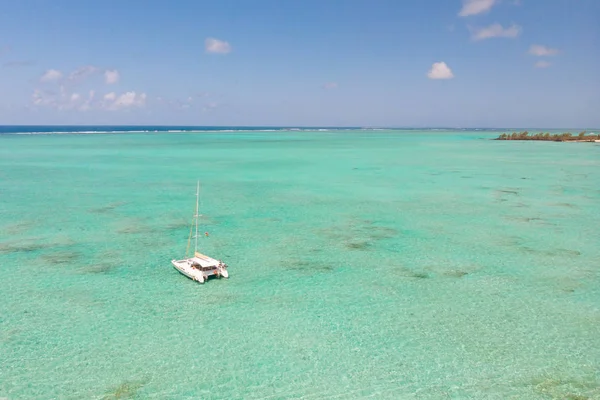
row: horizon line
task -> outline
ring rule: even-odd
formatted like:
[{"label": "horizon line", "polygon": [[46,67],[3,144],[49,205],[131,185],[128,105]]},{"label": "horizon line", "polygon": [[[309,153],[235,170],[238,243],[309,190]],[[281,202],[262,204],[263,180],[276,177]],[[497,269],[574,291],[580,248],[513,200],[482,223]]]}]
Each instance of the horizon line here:
[{"label": "horizon line", "polygon": [[458,126],[374,126],[314,125],[188,125],[166,124],[5,124],[0,124],[0,127],[166,127],[205,128],[251,128],[255,129],[260,128],[292,128],[309,129],[313,128],[326,129],[422,129],[492,129],[496,130],[511,129],[547,129],[551,130],[562,129],[570,129],[574,130],[583,129],[600,129],[600,128],[590,127],[585,128],[579,127],[510,127]]}]

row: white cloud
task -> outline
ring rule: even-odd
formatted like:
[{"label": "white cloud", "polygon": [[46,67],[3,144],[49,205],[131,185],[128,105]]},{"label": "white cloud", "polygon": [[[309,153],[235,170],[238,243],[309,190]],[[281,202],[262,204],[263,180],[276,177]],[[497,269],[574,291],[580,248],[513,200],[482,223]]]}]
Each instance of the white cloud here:
[{"label": "white cloud", "polygon": [[78,68],[70,74],[69,73],[68,81],[75,84],[83,81],[100,70],[99,68],[94,66],[89,65],[87,66],[83,66]]},{"label": "white cloud", "polygon": [[113,92],[110,93],[104,96],[104,99],[110,102],[106,107],[107,109],[112,110],[124,109],[132,107],[143,107],[145,104],[147,96],[145,93],[138,94],[134,91],[130,91],[122,94],[118,96]]},{"label": "white cloud", "polygon": [[32,102],[34,106],[47,107],[59,110],[77,110],[81,111],[96,110],[111,110],[111,111],[136,107],[144,107],[147,97],[145,93],[137,93],[134,91],[126,92],[120,95],[114,92],[104,94],[100,99],[96,100],[96,91],[90,90],[86,98],[78,93],[70,93],[67,88],[61,85],[59,90],[54,91],[35,89],[32,95]]},{"label": "white cloud", "polygon": [[323,85],[323,88],[329,90],[333,89],[337,89],[338,87],[338,83],[334,82],[328,82]]},{"label": "white cloud", "polygon": [[452,79],[454,76],[451,70],[445,62],[438,62],[433,64],[430,70],[427,75],[431,79]]},{"label": "white cloud", "polygon": [[213,53],[226,54],[231,52],[231,47],[228,42],[219,40],[214,38],[207,38],[205,41],[205,49],[207,53]]},{"label": "white cloud", "polygon": [[496,4],[498,3],[498,0],[463,0],[463,6],[458,15],[462,17],[465,17],[482,13],[487,12]]},{"label": "white cloud", "polygon": [[470,28],[472,34],[471,38],[476,41],[481,40],[492,38],[515,38],[519,36],[522,30],[520,26],[514,24],[510,27],[504,28],[500,24],[496,23],[487,27],[481,28]]},{"label": "white cloud", "polygon": [[179,110],[184,110],[193,108],[196,109],[200,107],[204,110],[204,108],[211,108],[210,106],[202,105],[197,102],[194,96],[189,96],[184,99],[170,99],[158,96],[160,97],[156,97],[156,101],[162,105],[172,109]]},{"label": "white cloud", "polygon": [[39,89],[35,89],[32,95],[32,101],[34,105],[43,106],[53,106],[55,103],[55,93],[41,90]]},{"label": "white cloud", "polygon": [[40,79],[43,82],[47,82],[56,81],[62,78],[63,76],[62,72],[59,71],[54,69],[50,69],[45,72]]},{"label": "white cloud", "polygon": [[41,79],[42,82],[46,82],[61,81],[62,84],[73,86],[81,83],[90,77],[101,71],[98,67],[90,65],[79,67],[72,72],[65,78],[62,72],[54,69],[51,69],[45,72]]},{"label": "white cloud", "polygon": [[217,108],[220,107],[220,104],[214,101],[213,101],[205,104],[202,109],[202,112],[208,112]]},{"label": "white cloud", "polygon": [[116,70],[106,70],[104,74],[106,84],[114,84],[118,82],[120,78],[120,73]]},{"label": "white cloud", "polygon": [[529,50],[529,54],[537,56],[553,56],[558,54],[560,50],[540,45],[532,45]]},{"label": "white cloud", "polygon": [[140,94],[141,95],[137,95],[136,92],[128,92],[123,94],[116,100],[115,105],[124,107],[135,106],[140,106],[145,104],[146,96],[145,92]]},{"label": "white cloud", "polygon": [[537,68],[547,68],[551,66],[551,63],[547,61],[538,61],[534,66]]},{"label": "white cloud", "polygon": [[62,80],[62,84],[73,86],[82,83],[92,76],[96,76],[103,73],[105,82],[107,84],[116,84],[120,79],[120,74],[118,70],[105,70],[93,65],[88,65],[79,67],[72,72],[63,80],[63,73],[57,70],[51,69],[45,72],[45,74],[41,77],[41,81],[46,82],[57,81]]},{"label": "white cloud", "polygon": [[77,93],[67,94],[67,93],[62,85],[59,92],[48,90],[35,89],[32,96],[32,101],[33,105],[53,108],[59,110],[69,110],[77,107],[80,102],[81,96]]}]

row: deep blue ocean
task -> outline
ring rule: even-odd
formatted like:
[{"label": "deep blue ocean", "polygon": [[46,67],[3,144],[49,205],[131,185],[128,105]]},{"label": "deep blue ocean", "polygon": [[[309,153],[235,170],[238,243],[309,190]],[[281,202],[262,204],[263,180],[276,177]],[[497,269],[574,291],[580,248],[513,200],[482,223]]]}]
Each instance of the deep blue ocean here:
[{"label": "deep blue ocean", "polygon": [[494,131],[519,130],[516,128],[463,128],[451,127],[421,128],[393,127],[338,127],[288,126],[189,126],[167,125],[0,125],[0,134],[40,134],[63,133],[131,133],[171,132],[175,133],[180,132],[221,132],[258,131],[262,132],[269,131],[323,131],[346,130],[390,130],[423,131]]}]

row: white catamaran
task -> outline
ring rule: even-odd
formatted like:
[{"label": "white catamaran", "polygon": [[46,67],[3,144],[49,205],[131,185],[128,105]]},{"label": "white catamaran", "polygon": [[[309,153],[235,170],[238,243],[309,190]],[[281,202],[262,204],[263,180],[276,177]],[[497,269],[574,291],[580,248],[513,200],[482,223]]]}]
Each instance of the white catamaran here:
[{"label": "white catamaran", "polygon": [[[196,207],[194,215],[195,229],[195,236],[194,257],[177,260],[172,260],[172,264],[179,272],[187,277],[200,283],[204,283],[211,276],[222,277],[229,278],[226,264],[219,260],[217,260],[202,254],[197,251],[198,237],[198,228],[199,208],[198,204],[199,198],[199,183],[198,181],[196,195]],[[192,236],[193,225],[190,229],[190,234],[186,251],[187,258]]]}]

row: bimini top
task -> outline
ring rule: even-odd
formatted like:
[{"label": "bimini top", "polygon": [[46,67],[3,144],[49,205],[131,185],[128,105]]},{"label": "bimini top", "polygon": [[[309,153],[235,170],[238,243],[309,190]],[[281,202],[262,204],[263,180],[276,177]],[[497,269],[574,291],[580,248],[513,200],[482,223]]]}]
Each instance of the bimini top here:
[{"label": "bimini top", "polygon": [[216,267],[220,265],[219,261],[208,256],[202,254],[198,252],[195,252],[195,257],[193,258],[193,262],[198,264],[202,267]]}]

